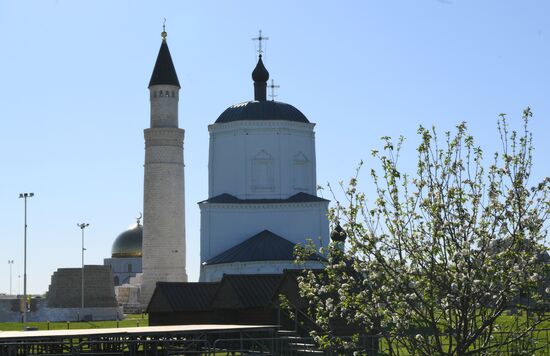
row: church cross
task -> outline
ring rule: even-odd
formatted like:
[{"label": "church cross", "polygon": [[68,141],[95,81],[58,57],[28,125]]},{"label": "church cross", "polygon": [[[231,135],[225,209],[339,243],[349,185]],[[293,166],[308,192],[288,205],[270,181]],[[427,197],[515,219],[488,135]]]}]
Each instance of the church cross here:
[{"label": "church cross", "polygon": [[274,101],[275,97],[277,97],[277,95],[275,93],[275,89],[281,88],[279,87],[281,86],[273,84],[275,83],[274,82],[273,78],[271,81],[271,85],[267,86],[271,89],[271,93],[270,96],[272,101]]},{"label": "church cross", "polygon": [[267,37],[262,36],[262,32],[263,31],[259,30],[259,36],[255,38],[252,38],[252,40],[255,40],[259,42],[259,47],[258,52],[261,56],[263,52],[262,47],[262,41],[270,39]]}]

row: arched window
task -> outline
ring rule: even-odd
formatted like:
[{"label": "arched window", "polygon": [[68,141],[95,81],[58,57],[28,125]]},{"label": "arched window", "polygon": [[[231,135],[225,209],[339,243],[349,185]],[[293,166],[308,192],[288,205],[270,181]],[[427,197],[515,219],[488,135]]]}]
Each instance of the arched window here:
[{"label": "arched window", "polygon": [[293,173],[292,171],[293,179],[293,188],[296,190],[307,191],[309,184],[309,161],[305,155],[301,151],[293,157]]},{"label": "arched window", "polygon": [[274,188],[274,184],[273,159],[271,155],[264,150],[262,150],[256,154],[252,160],[252,190],[257,191],[272,191]]}]

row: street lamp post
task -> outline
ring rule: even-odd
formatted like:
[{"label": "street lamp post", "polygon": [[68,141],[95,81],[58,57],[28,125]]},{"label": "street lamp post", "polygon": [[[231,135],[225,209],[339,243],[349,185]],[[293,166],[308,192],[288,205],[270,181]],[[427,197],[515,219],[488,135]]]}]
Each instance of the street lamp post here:
[{"label": "street lamp post", "polygon": [[12,294],[12,268],[14,261],[12,260],[8,260],[8,263],[10,267],[10,290],[9,288],[10,292],[10,297]]},{"label": "street lamp post", "polygon": [[34,193],[20,193],[19,198],[24,198],[24,263],[23,286],[24,290],[23,313],[23,330],[26,330],[27,316],[27,275],[26,270],[27,240],[27,198],[30,198],[34,196]]},{"label": "street lamp post", "polygon": [[84,229],[90,225],[87,223],[82,223],[78,224],[77,222],[77,226],[80,227],[81,231],[82,247],[82,269],[81,274],[82,272],[81,279],[81,309],[84,309],[84,250],[85,252],[84,243]]}]

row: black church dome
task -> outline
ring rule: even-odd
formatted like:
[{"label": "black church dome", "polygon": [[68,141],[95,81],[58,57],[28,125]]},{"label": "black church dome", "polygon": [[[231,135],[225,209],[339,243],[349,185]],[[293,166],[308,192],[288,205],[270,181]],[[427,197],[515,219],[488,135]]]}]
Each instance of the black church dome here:
[{"label": "black church dome", "polygon": [[113,244],[112,249],[112,258],[121,257],[142,257],[142,248],[143,226],[138,223],[129,229],[125,231],[118,235]]},{"label": "black church dome", "polygon": [[262,120],[277,120],[308,123],[310,122],[303,113],[293,106],[282,102],[272,101],[249,101],[230,106],[219,116],[215,123],[227,123],[237,121]]},{"label": "black church dome", "polygon": [[258,62],[255,68],[252,73],[252,78],[254,82],[267,82],[269,78],[269,73],[265,67],[263,63],[261,55],[260,56]]}]

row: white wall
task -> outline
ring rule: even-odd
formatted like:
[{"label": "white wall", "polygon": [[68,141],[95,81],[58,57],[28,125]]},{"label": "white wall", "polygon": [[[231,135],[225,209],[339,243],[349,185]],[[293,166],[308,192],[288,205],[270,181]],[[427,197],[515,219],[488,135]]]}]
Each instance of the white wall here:
[{"label": "white wall", "polygon": [[316,195],[315,134],[313,130],[315,124],[284,121],[239,121],[222,124],[209,125],[210,137],[209,166],[209,198],[225,193],[230,194],[242,199],[259,199],[264,198],[285,199],[299,192]]},{"label": "white wall", "polygon": [[327,216],[328,202],[270,204],[221,204],[203,203],[199,205],[201,210],[201,263],[225,251],[264,230],[268,230],[294,243],[306,243],[308,238],[319,244],[319,236],[323,246],[327,246],[329,241],[329,229]]},{"label": "white wall", "polygon": [[[128,283],[130,278],[135,276],[138,273],[142,272],[142,257],[114,257],[112,258],[105,258],[103,264],[111,266],[111,269],[114,277],[118,277],[118,284],[115,282],[115,286],[123,284]],[[131,270],[129,273],[129,268]],[[128,266],[131,265],[131,267]]]},{"label": "white wall", "polygon": [[323,262],[317,261],[307,261],[306,263],[298,265],[291,261],[260,261],[256,262],[240,262],[224,264],[208,265],[201,267],[200,282],[217,282],[222,280],[224,274],[282,274],[284,270],[299,269],[321,269],[325,266]]}]

